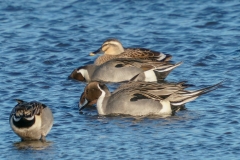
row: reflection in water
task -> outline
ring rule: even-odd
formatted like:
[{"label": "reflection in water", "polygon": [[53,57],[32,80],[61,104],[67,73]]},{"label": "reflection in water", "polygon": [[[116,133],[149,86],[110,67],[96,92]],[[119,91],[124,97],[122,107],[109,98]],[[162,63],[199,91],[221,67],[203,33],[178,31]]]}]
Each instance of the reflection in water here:
[{"label": "reflection in water", "polygon": [[[155,126],[163,126],[171,124],[180,123],[183,121],[189,121],[193,119],[198,119],[201,114],[200,111],[195,111],[186,109],[178,112],[174,115],[170,116],[149,115],[145,116],[140,116],[122,115],[116,114],[106,115],[102,116],[97,114],[96,109],[94,110],[88,110],[88,112],[84,112],[86,111],[80,113],[81,115],[85,115],[85,120],[94,121],[98,121],[105,124],[109,123],[120,124],[124,126],[129,126],[127,125],[132,124],[136,125],[139,124],[140,126],[144,124],[154,123]],[[188,107],[191,108],[191,107],[192,106]]]},{"label": "reflection in water", "polygon": [[45,149],[50,146],[51,146],[52,142],[48,141],[43,141],[37,140],[35,141],[25,141],[17,142],[13,144],[17,149],[22,150],[26,149],[37,150],[41,150]]}]

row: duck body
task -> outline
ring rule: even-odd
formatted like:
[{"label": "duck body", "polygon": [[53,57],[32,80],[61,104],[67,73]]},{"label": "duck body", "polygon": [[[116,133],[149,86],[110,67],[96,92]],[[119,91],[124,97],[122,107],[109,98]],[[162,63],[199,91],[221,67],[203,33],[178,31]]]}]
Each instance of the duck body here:
[{"label": "duck body", "polygon": [[168,62],[155,62],[147,60],[135,59],[115,59],[108,61],[103,64],[99,65],[92,64],[92,65],[83,66],[76,69],[71,73],[70,77],[77,80],[90,82],[91,81],[115,82],[119,82],[132,80],[137,81],[155,81],[162,80],[167,77],[167,75],[175,68],[182,64],[180,63],[175,64],[171,64]]},{"label": "duck body", "polygon": [[98,82],[90,82],[85,88],[85,89],[81,96],[79,105],[81,110],[89,105],[97,104],[97,110],[100,115],[120,114],[136,116],[156,115],[163,116],[168,116],[172,115],[179,110],[187,103],[195,99],[201,95],[209,92],[218,88],[221,83],[214,85],[198,90],[193,91],[189,91],[185,90],[184,83],[172,84],[162,84],[147,82],[132,82],[124,84],[112,93],[111,94],[105,84]]},{"label": "duck body", "polygon": [[14,107],[11,113],[9,120],[10,125],[13,131],[23,140],[45,140],[45,138],[51,129],[53,124],[53,116],[51,111],[50,108],[43,104],[39,102],[34,101],[30,102],[26,102],[21,100],[18,100],[18,104]]},{"label": "duck body", "polygon": [[[133,99],[136,97],[132,97],[128,91],[124,91],[126,92],[121,92],[120,96],[117,94],[113,94],[107,97],[101,97],[105,95],[103,93],[99,98],[98,102],[97,103],[97,110],[100,115],[104,115],[119,114],[137,116],[154,115],[167,116],[172,114],[172,110],[169,101],[157,100],[152,99],[144,96],[145,95],[139,94],[137,95],[142,97],[138,99]],[[120,99],[121,101],[118,100]]]},{"label": "duck body", "polygon": [[167,101],[151,98],[153,97],[148,97],[144,92],[140,93],[138,91],[134,90],[127,90],[129,89],[118,91],[120,92],[115,92],[111,94],[105,84],[100,83],[96,82],[92,82],[88,85],[90,85],[90,90],[92,91],[94,90],[99,96],[97,102],[97,110],[100,115],[104,115],[119,114],[136,116],[151,115],[167,115],[167,116],[172,114],[171,104]]},{"label": "duck body", "polygon": [[168,54],[166,54],[148,49],[144,48],[124,48],[119,40],[115,39],[109,39],[105,41],[99,49],[89,54],[91,55],[95,55],[99,53],[104,53],[104,54],[100,56],[95,60],[94,64],[99,65],[100,65],[110,60],[119,58],[123,58],[142,59],[152,60],[163,61],[168,61],[170,60],[172,56]]},{"label": "duck body", "polygon": [[[108,82],[120,82],[132,79],[135,76],[141,73],[142,72],[144,72],[144,70],[139,67],[131,65],[127,65],[123,63],[120,61],[109,61],[104,65],[102,65],[98,67],[96,67],[96,69],[93,74],[91,80],[96,81],[94,80],[98,80]],[[142,79],[143,81],[143,78]]]}]

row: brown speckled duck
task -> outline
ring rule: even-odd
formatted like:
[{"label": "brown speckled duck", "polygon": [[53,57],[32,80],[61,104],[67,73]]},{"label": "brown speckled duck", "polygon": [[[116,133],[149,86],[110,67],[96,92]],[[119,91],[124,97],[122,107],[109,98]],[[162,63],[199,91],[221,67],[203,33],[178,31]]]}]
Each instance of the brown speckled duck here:
[{"label": "brown speckled duck", "polygon": [[119,58],[129,58],[144,59],[153,60],[164,61],[168,61],[170,60],[172,56],[168,54],[166,54],[159,52],[143,48],[124,48],[119,40],[115,39],[109,39],[105,41],[99,49],[89,54],[92,55],[92,56],[99,53],[105,53],[96,59],[94,63],[95,65],[99,65],[104,63],[112,59]]}]

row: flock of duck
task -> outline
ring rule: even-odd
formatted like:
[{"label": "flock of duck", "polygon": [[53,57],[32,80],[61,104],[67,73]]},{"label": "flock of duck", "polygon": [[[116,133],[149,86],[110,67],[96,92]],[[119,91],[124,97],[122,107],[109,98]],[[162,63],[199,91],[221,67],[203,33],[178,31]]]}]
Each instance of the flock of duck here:
[{"label": "flock of duck", "polygon": [[[202,89],[191,91],[185,90],[188,86],[185,82],[171,83],[162,82],[172,70],[182,64],[182,62],[174,64],[170,61],[172,56],[171,55],[158,52],[143,48],[124,48],[121,43],[121,42],[116,39],[107,39],[99,49],[94,52],[90,53],[90,55],[103,54],[97,58],[93,64],[82,66],[73,70],[69,77],[76,80],[87,82],[87,84],[80,98],[79,105],[80,111],[89,106],[96,105],[97,111],[99,115],[120,115],[145,116],[149,115],[166,116],[170,116],[183,108],[186,103],[195,99],[201,95],[209,92],[219,87],[222,82]],[[51,129],[53,124],[53,115],[49,107],[39,102],[34,101],[30,102],[26,102],[21,100],[17,100],[18,104],[13,108],[9,120],[12,130],[23,140],[45,140],[46,136]],[[107,82],[121,82],[121,84],[116,90],[111,93],[106,85]]]}]

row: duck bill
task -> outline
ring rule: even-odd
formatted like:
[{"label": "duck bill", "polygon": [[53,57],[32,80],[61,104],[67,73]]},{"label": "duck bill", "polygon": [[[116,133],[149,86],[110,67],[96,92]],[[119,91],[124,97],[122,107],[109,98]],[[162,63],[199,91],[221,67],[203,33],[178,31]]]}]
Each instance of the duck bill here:
[{"label": "duck bill", "polygon": [[87,103],[88,105],[88,101],[86,99],[84,92],[83,92],[80,97],[79,104],[79,111],[83,110],[86,106]]},{"label": "duck bill", "polygon": [[101,54],[102,52],[102,47],[99,48],[99,49],[95,51],[90,53],[89,55],[91,56],[95,56],[97,54]]},{"label": "duck bill", "polygon": [[82,106],[81,107],[79,102],[79,111],[82,111],[85,107],[86,109],[86,105]]},{"label": "duck bill", "polygon": [[80,100],[79,105],[79,111],[82,111],[84,108],[89,107],[95,104],[96,104],[97,100],[98,99],[91,101],[89,101],[85,99],[84,100],[83,104]]},{"label": "duck bill", "polygon": [[89,106],[91,106],[97,103],[97,99],[95,99],[90,101],[85,98],[85,96],[84,92],[83,92],[80,98],[79,105],[79,111],[81,111],[85,108]]},{"label": "duck bill", "polygon": [[81,111],[88,106],[89,106],[89,102],[84,98],[84,99],[83,103],[82,100],[80,100],[79,105],[79,111]]}]

